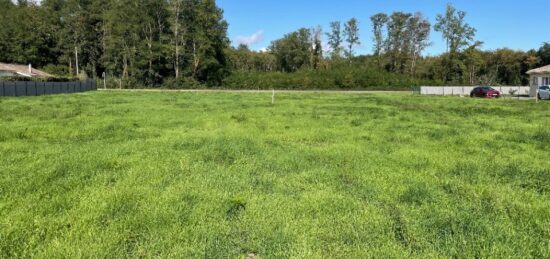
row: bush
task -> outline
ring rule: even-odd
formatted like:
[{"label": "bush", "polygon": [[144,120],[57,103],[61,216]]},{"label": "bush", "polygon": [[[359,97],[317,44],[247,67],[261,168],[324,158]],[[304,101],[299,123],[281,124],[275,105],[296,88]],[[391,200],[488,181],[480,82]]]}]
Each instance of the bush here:
[{"label": "bush", "polygon": [[169,78],[165,79],[162,85],[162,88],[169,89],[193,89],[204,88],[205,86],[191,77],[182,77],[178,78]]},{"label": "bush", "polygon": [[49,64],[45,66],[40,69],[52,75],[69,75],[70,73],[68,67],[65,65],[59,65]]},{"label": "bush", "polygon": [[313,70],[300,70],[293,73],[271,72],[245,71],[234,71],[224,82],[223,86],[232,89],[289,89],[304,90],[308,89],[331,90],[409,90],[413,87],[423,85],[441,85],[442,82],[427,80],[414,79],[406,75],[396,74],[378,70],[363,66],[353,66],[345,65],[343,66],[329,69]]}]

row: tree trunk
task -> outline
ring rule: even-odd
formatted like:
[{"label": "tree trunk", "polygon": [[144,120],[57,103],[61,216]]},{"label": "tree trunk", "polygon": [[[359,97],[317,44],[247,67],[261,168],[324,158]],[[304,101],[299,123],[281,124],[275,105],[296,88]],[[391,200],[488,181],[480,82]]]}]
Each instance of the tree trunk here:
[{"label": "tree trunk", "polygon": [[415,77],[416,79],[416,67],[417,55],[418,57],[416,50],[415,52],[414,50],[412,59],[411,64],[411,74],[414,80]]},{"label": "tree trunk", "polygon": [[124,54],[123,57],[123,69],[122,78],[126,79],[128,76],[128,59],[127,54]]},{"label": "tree trunk", "polygon": [[196,80],[196,76],[199,64],[200,64],[200,60],[197,53],[196,44],[195,40],[193,40],[193,71],[192,75]]},{"label": "tree trunk", "polygon": [[179,2],[177,2],[175,8],[174,34],[175,54],[174,67],[176,80],[177,79],[179,78],[179,67],[180,63],[179,58],[180,54],[179,53],[179,23],[180,7]]},{"label": "tree trunk", "polygon": [[71,76],[73,72],[72,65],[72,60],[69,56],[69,73]]},{"label": "tree trunk", "polygon": [[149,53],[148,61],[149,69],[149,74],[151,75],[155,74],[153,72],[153,52],[152,48],[153,42],[153,29],[151,24],[148,24],[148,34],[147,41]]}]

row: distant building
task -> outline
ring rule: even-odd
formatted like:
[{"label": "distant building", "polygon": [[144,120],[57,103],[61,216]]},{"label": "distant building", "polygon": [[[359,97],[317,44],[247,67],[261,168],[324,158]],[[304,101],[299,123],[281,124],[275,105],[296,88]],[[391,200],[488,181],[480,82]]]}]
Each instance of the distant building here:
[{"label": "distant building", "polygon": [[537,87],[545,85],[550,85],[550,65],[538,68],[527,71],[527,73],[530,77],[530,93],[531,97],[535,97],[537,91]]},{"label": "distant building", "polygon": [[11,76],[27,77],[48,78],[53,77],[53,76],[45,72],[32,68],[32,65],[22,65],[14,64],[0,63],[0,78],[3,77],[13,77]]}]

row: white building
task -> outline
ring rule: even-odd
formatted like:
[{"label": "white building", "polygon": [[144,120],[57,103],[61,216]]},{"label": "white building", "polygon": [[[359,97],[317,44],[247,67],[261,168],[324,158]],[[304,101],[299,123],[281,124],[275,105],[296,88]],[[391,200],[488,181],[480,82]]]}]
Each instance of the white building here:
[{"label": "white building", "polygon": [[537,88],[540,86],[546,85],[550,85],[550,65],[538,68],[527,71],[527,73],[530,77],[530,96],[534,98],[537,92]]}]

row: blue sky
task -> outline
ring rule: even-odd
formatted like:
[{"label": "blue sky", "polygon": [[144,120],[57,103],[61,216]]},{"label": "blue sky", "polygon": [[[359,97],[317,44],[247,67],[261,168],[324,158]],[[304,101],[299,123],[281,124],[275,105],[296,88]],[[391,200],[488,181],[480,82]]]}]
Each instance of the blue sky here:
[{"label": "blue sky", "polygon": [[[419,11],[434,24],[436,15],[444,12],[447,3],[452,3],[456,8],[467,12],[467,22],[478,30],[476,39],[485,42],[483,49],[494,49],[506,47],[522,50],[538,49],[543,42],[550,42],[550,19],[548,15],[550,11],[550,0],[452,0],[448,1],[436,0],[217,0],[218,5],[225,10],[225,17],[229,24],[229,36],[233,43],[240,42],[249,42],[251,48],[257,50],[267,47],[271,41],[280,38],[286,33],[293,31],[301,27],[312,27],[320,25],[326,33],[330,22],[336,20],[345,21],[355,16],[360,22],[360,32],[362,44],[356,51],[361,54],[371,53],[372,39],[370,16],[379,12],[389,13],[396,11],[414,12]],[[427,49],[425,54],[432,55],[438,54],[445,51],[445,45],[439,33],[432,31],[431,38],[432,46]]]}]

